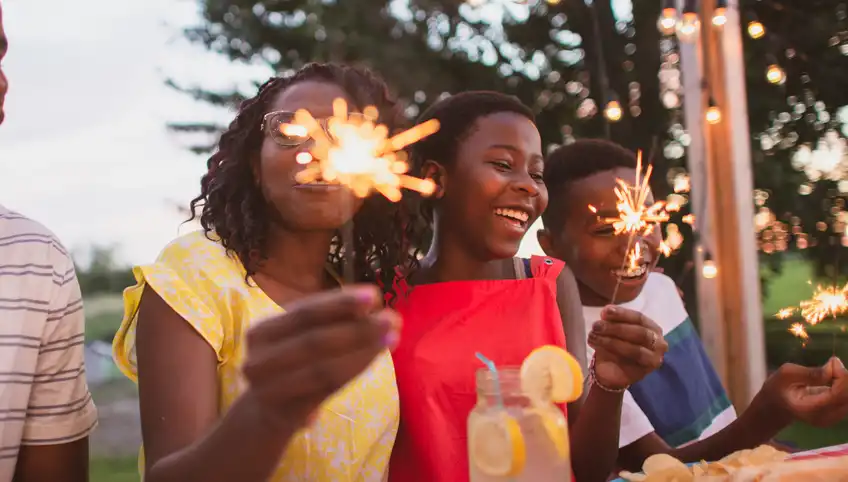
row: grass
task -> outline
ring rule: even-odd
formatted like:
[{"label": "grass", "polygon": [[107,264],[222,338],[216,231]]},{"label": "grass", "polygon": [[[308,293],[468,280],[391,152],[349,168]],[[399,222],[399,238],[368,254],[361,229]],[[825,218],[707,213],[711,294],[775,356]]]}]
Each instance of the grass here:
[{"label": "grass", "polygon": [[848,442],[848,421],[843,421],[835,426],[827,428],[819,428],[800,423],[796,423],[785,429],[777,438],[778,440],[790,442],[802,450],[809,450],[829,446],[841,444]]},{"label": "grass", "polygon": [[810,298],[813,292],[813,287],[809,282],[813,277],[813,271],[809,263],[799,258],[789,258],[784,261],[781,274],[769,281],[767,291],[768,295],[763,303],[763,310],[764,316],[768,317],[773,315],[783,308],[797,306],[800,301]]},{"label": "grass", "polygon": [[103,295],[85,299],[84,305],[86,314],[86,331],[85,336],[87,342],[98,340],[110,342],[120,325],[123,314],[123,302],[120,294],[113,295]]},{"label": "grass", "polygon": [[138,472],[137,457],[116,458],[96,458],[91,460],[90,465],[90,482],[139,482],[140,478]]}]

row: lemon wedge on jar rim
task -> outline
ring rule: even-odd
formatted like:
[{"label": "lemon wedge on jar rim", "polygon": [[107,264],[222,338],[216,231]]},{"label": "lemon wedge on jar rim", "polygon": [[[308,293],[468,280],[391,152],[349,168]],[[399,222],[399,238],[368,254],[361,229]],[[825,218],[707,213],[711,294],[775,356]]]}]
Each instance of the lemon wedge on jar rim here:
[{"label": "lemon wedge on jar rim", "polygon": [[524,360],[520,369],[520,379],[522,391],[535,405],[543,405],[551,402],[558,403],[567,403],[575,401],[580,398],[583,392],[583,374],[580,365],[575,358],[564,349],[554,345],[546,345],[533,350]]},{"label": "lemon wedge on jar rim", "polygon": [[522,390],[532,403],[544,429],[555,448],[557,455],[562,458],[568,457],[570,450],[567,424],[561,414],[552,412],[557,408],[551,406],[550,403],[565,403],[572,402],[580,398],[583,392],[583,372],[577,360],[564,349],[553,345],[546,345],[536,349],[525,358],[520,370],[520,378]]},{"label": "lemon wedge on jar rim", "polygon": [[487,475],[503,477],[511,477],[520,474],[524,467],[526,460],[526,451],[525,442],[518,421],[506,411],[496,413],[490,416],[483,416],[476,418],[469,428],[469,448],[470,458],[480,471]]}]

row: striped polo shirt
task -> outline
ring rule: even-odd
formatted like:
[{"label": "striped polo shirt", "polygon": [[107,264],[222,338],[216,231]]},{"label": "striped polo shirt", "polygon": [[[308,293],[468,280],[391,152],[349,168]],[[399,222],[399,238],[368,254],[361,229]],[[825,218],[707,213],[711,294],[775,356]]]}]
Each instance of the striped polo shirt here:
[{"label": "striped polo shirt", "polygon": [[[669,348],[662,366],[631,387],[625,395],[621,416],[620,447],[624,447],[655,431],[670,446],[679,447],[708,437],[735,421],[736,413],[704,349],[703,345],[672,280],[663,274],[650,273],[640,294],[633,301],[620,305],[642,313],[661,326]],[[600,319],[601,307],[583,307],[588,333],[593,323]],[[589,346],[587,353],[590,358],[594,351]]]},{"label": "striped polo shirt", "polygon": [[71,257],[54,235],[42,225],[0,205],[0,482],[12,481],[19,448],[23,445],[57,445],[71,442],[88,436],[96,425],[97,415],[86,381],[84,362],[84,319],[81,293]]}]

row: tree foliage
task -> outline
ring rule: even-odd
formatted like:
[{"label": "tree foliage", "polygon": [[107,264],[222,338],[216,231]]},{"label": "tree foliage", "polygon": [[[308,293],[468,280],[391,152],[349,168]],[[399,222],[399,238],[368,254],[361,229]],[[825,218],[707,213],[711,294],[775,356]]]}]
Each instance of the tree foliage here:
[{"label": "tree foliage", "polygon": [[[679,107],[662,102],[661,62],[674,62],[676,39],[663,39],[657,28],[660,1],[563,0],[551,5],[543,1],[486,0],[483,7],[473,8],[457,0],[199,0],[203,21],[185,32],[189,38],[234,60],[268,63],[276,72],[287,73],[310,61],[336,61],[366,64],[382,74],[405,103],[410,119],[441,95],[471,89],[492,89],[514,94],[536,111],[543,141],[551,146],[575,137],[608,137],[630,148],[650,152],[658,174],[686,164],[682,149],[685,139]],[[756,186],[771,194],[767,205],[780,217],[800,216],[804,233],[811,233],[814,259],[823,267],[837,257],[838,244],[829,242],[833,229],[818,230],[815,223],[825,220],[832,226],[832,216],[822,206],[840,197],[834,181],[818,181],[809,195],[800,195],[797,187],[809,180],[791,165],[792,153],[803,143],[814,144],[829,128],[840,129],[836,108],[848,104],[848,44],[844,6],[833,0],[742,0],[741,17],[744,23],[756,19],[763,23],[768,34],[759,40],[744,36],[750,121]],[[684,248],[679,255],[666,260],[666,271],[691,291],[691,249]],[[230,107],[243,98],[243,92],[207,92],[200,85],[185,89],[197,99]],[[602,114],[603,107],[611,99],[619,100],[625,113],[620,122],[609,123]],[[769,83],[764,75],[769,64],[782,65],[788,80],[778,87]],[[664,176],[657,175],[654,188],[661,194],[670,192]],[[220,127],[193,124],[176,126],[181,129],[213,131]],[[577,115],[591,98],[597,108],[589,115]],[[779,254],[763,258],[778,269]],[[691,231],[684,225],[685,236],[691,240]],[[702,28],[709,28],[709,20],[702,19]]]}]

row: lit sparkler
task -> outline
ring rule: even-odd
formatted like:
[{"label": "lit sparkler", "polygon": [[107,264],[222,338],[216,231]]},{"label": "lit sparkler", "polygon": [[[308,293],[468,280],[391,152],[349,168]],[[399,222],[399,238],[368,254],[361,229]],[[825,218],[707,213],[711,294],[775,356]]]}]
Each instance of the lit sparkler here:
[{"label": "lit sparkler", "polygon": [[333,116],[328,120],[326,131],[308,111],[301,109],[296,112],[293,124],[284,124],[280,129],[296,130],[301,134],[305,133],[313,138],[314,143],[309,153],[298,157],[298,162],[308,165],[306,169],[297,174],[297,181],[303,184],[320,180],[339,183],[350,188],[357,197],[363,198],[376,190],[392,202],[400,201],[402,188],[418,191],[426,195],[434,191],[435,185],[432,181],[407,175],[409,168],[403,148],[439,131],[439,122],[433,119],[391,137],[386,126],[375,122],[379,114],[375,107],[367,107],[361,116],[349,116],[347,103],[341,98],[333,100]]},{"label": "lit sparkler", "polygon": [[[649,182],[654,167],[650,164],[642,178],[642,154],[640,150],[637,155],[637,161],[635,181],[633,186],[621,179],[616,179],[617,186],[613,189],[617,199],[616,207],[619,213],[618,217],[600,218],[600,222],[613,226],[615,235],[628,234],[626,253],[620,271],[624,271],[629,262],[634,263],[630,255],[635,235],[645,236],[651,233],[658,224],[670,220],[665,201],[657,201],[649,206],[645,206],[651,192]],[[615,299],[622,280],[621,275],[619,277],[612,295],[611,303],[615,304]],[[634,247],[634,252],[641,254],[640,242],[636,242],[639,252]],[[589,210],[594,213],[598,212],[594,206],[588,205]]]},{"label": "lit sparkler", "polygon": [[[622,179],[616,179],[618,185],[613,189],[618,200],[617,205],[619,217],[600,218],[602,222],[612,225],[616,235],[624,233],[632,235],[639,233],[645,234],[650,233],[655,224],[668,221],[669,215],[664,201],[658,201],[647,207],[646,202],[650,192],[649,182],[653,167],[649,165],[643,178],[641,177],[642,157],[640,150],[637,157],[636,180],[632,186]],[[597,209],[590,204],[589,208],[593,213],[597,213]]]},{"label": "lit sparkler", "polygon": [[840,288],[833,286],[822,288],[821,286],[817,287],[811,299],[800,302],[801,316],[811,325],[816,325],[825,318],[829,316],[835,317],[848,311],[848,298],[846,298],[846,290],[848,290],[848,284],[844,287]]},{"label": "lit sparkler", "polygon": [[[842,287],[832,286],[824,287],[818,286],[810,299],[801,301],[798,308],[789,307],[781,309],[775,316],[780,319],[786,320],[799,311],[806,324],[813,326],[821,322],[826,318],[831,317],[835,318],[839,315],[848,312],[848,284]],[[789,328],[789,332],[795,336],[805,341],[810,337],[804,323],[793,323]]]}]

